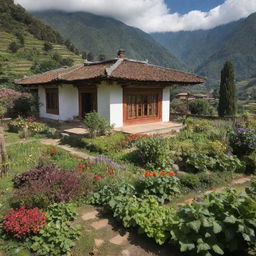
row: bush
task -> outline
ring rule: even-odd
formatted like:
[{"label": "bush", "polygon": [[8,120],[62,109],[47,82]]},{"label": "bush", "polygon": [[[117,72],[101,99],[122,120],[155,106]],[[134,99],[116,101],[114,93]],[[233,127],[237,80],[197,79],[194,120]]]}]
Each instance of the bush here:
[{"label": "bush", "polygon": [[19,49],[20,48],[18,44],[15,42],[11,42],[8,47],[8,48],[12,53],[16,53]]},{"label": "bush", "polygon": [[12,200],[12,204],[17,205],[24,205],[30,207],[36,206],[41,208],[45,208],[49,205],[53,203],[60,202],[67,202],[74,201],[86,196],[91,190],[93,185],[93,175],[83,173],[83,172],[68,171],[62,170],[53,165],[45,166],[47,167],[42,166],[20,175],[14,178],[15,186],[19,188],[16,189]]},{"label": "bush", "polygon": [[208,101],[201,99],[197,99],[189,102],[189,109],[191,113],[191,114],[202,115],[212,115],[214,112],[214,108],[210,105]]},{"label": "bush", "polygon": [[97,112],[93,111],[93,112],[86,114],[84,121],[85,126],[88,130],[90,135],[90,137],[94,137],[98,136],[107,135],[109,132],[110,134],[111,127],[106,119],[100,116]]},{"label": "bush", "polygon": [[174,172],[168,172],[162,171],[159,173],[151,172],[153,173],[147,172],[145,173],[145,177],[138,180],[135,187],[137,192],[139,196],[146,197],[150,195],[155,196],[158,201],[163,204],[167,201],[171,201],[171,197],[175,195],[180,193],[180,183],[178,178],[176,177]]},{"label": "bush", "polygon": [[71,204],[65,204],[61,203],[59,204],[54,204],[48,207],[46,215],[48,219],[47,225],[42,228],[37,235],[32,238],[31,250],[37,254],[35,255],[53,255],[51,256],[67,255],[75,244],[75,242],[78,238],[80,233],[77,228],[69,223],[74,220],[77,215],[75,211],[75,207]]},{"label": "bush", "polygon": [[43,50],[48,52],[49,51],[53,49],[53,45],[49,42],[45,42],[43,46]]},{"label": "bush", "polygon": [[145,165],[146,168],[153,169],[161,169],[170,168],[171,163],[170,162],[171,159],[170,154],[170,147],[168,139],[158,136],[150,136],[150,137],[139,140],[137,144],[137,149],[136,153],[139,160],[141,164]]},{"label": "bush", "polygon": [[246,164],[246,173],[251,174],[255,174],[256,172],[256,152],[254,152],[247,156],[245,156],[242,158],[243,160]]},{"label": "bush", "polygon": [[23,238],[27,236],[37,234],[41,228],[42,227],[46,225],[46,222],[47,218],[43,212],[40,212],[38,208],[31,209],[27,209],[23,207],[20,208],[16,210],[12,209],[11,208],[8,214],[4,217],[3,222],[3,227],[6,232],[19,239]]},{"label": "bush", "polygon": [[186,187],[190,189],[198,189],[200,186],[201,185],[200,180],[198,176],[199,175],[193,174],[183,174],[179,176],[181,184]]},{"label": "bush", "polygon": [[256,130],[249,129],[243,128],[236,128],[230,135],[229,142],[234,154],[235,154],[240,157],[245,155],[249,155],[251,153],[256,151]]},{"label": "bush", "polygon": [[8,123],[9,131],[13,132],[17,132],[21,131],[26,128],[32,135],[39,133],[43,133],[47,131],[47,128],[45,124],[38,122],[34,121],[37,119],[33,117],[29,117],[25,119],[21,117],[20,117],[16,119],[15,120]]},{"label": "bush", "polygon": [[172,100],[170,104],[171,110],[172,112],[179,113],[187,113],[188,111],[188,107],[186,103],[186,101],[184,101],[177,99],[173,99],[175,100]]}]

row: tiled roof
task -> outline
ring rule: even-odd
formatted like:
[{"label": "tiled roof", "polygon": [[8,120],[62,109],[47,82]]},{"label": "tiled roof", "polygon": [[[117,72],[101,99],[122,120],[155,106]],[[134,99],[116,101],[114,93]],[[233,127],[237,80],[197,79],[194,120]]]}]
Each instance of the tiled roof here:
[{"label": "tiled roof", "polygon": [[25,78],[20,80],[16,81],[17,84],[24,85],[41,84],[50,83],[58,80],[61,81],[68,82],[80,80],[86,80],[99,78],[100,79],[106,79],[127,80],[138,81],[161,82],[167,82],[187,84],[194,84],[203,83],[204,79],[198,76],[191,74],[161,67],[152,65],[147,63],[133,60],[125,59],[114,59],[107,61],[99,62],[95,62],[89,63],[87,62],[83,65],[76,66],[69,68],[65,68],[54,70],[44,73]]}]

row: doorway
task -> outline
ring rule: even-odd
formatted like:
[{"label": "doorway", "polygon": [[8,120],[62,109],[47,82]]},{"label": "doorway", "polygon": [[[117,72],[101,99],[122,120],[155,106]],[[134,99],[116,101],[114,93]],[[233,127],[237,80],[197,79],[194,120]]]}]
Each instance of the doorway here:
[{"label": "doorway", "polygon": [[80,91],[79,95],[80,101],[80,118],[84,119],[84,118],[86,114],[97,110],[97,97],[95,92],[89,91]]}]

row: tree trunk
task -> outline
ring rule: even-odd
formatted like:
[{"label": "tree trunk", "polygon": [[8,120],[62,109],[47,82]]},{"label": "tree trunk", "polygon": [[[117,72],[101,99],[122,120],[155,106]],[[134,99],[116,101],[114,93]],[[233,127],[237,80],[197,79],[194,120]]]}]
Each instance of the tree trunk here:
[{"label": "tree trunk", "polygon": [[8,156],[7,154],[5,141],[4,134],[4,129],[1,123],[0,124],[0,177],[6,176],[8,173]]}]

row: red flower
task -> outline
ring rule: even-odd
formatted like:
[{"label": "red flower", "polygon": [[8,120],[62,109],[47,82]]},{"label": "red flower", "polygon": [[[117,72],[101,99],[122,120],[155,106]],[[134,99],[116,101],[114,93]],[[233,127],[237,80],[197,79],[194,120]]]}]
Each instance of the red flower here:
[{"label": "red flower", "polygon": [[112,168],[110,168],[109,171],[109,175],[114,175],[115,174],[115,170]]},{"label": "red flower", "polygon": [[165,174],[165,171],[161,171],[160,174],[162,176],[166,175]]},{"label": "red flower", "polygon": [[155,177],[158,175],[154,172],[152,172],[151,175]]},{"label": "red flower", "polygon": [[86,166],[85,164],[79,164],[77,167],[80,169],[84,169]]},{"label": "red flower", "polygon": [[168,172],[168,176],[175,176],[175,173],[173,172]]},{"label": "red flower", "polygon": [[146,177],[148,177],[152,174],[150,172],[146,172],[144,175]]},{"label": "red flower", "polygon": [[97,175],[95,176],[96,180],[100,180],[104,178],[102,175]]}]

